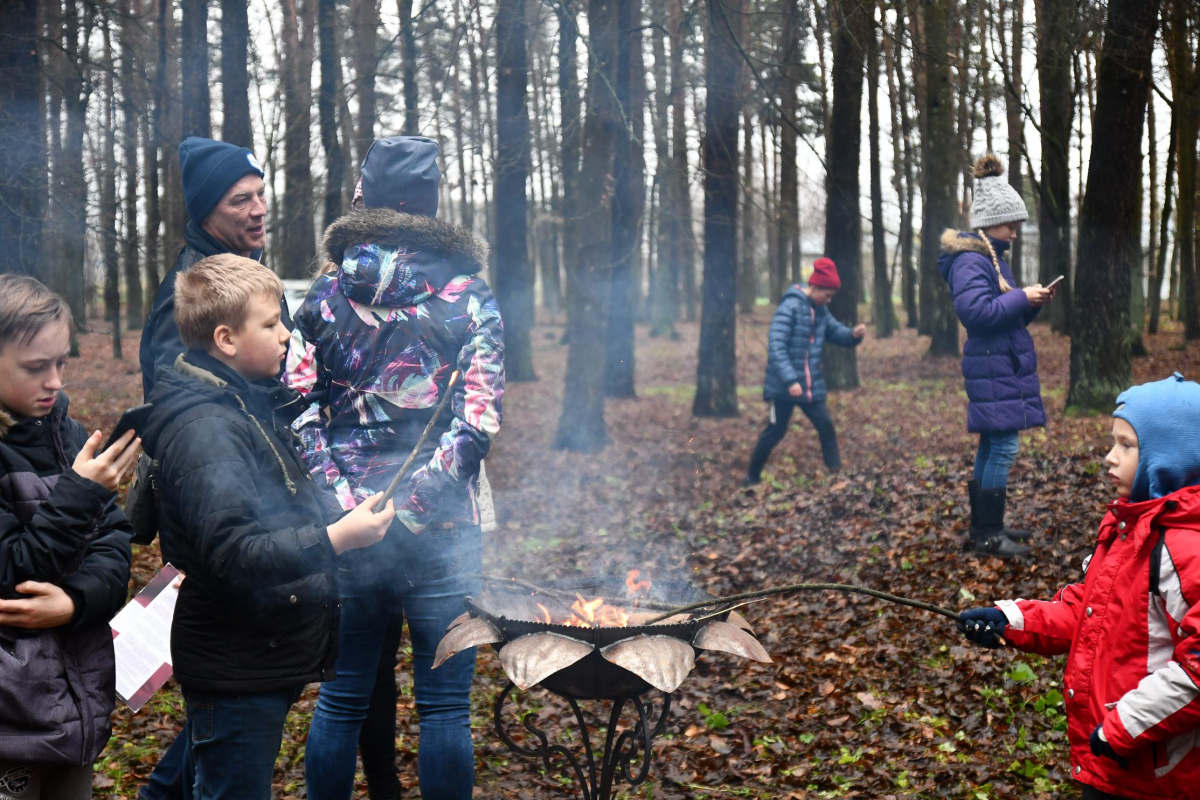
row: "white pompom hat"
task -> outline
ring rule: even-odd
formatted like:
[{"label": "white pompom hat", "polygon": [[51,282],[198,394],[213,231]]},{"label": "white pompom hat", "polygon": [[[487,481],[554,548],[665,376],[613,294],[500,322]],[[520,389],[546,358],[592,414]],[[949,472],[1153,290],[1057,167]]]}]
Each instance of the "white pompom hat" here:
[{"label": "white pompom hat", "polygon": [[1003,178],[1004,166],[998,157],[990,153],[977,160],[973,172],[976,179],[970,213],[971,227],[976,229],[1028,220],[1028,212],[1025,204],[1019,193]]}]

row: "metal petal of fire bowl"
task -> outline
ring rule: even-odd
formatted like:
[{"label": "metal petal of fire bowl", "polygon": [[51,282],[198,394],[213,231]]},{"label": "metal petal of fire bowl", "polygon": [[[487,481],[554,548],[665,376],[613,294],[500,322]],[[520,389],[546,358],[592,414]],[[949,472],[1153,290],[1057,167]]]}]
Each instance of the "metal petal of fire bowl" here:
[{"label": "metal petal of fire bowl", "polygon": [[432,668],[436,669],[449,658],[464,650],[481,645],[498,643],[504,640],[502,633],[486,619],[476,617],[453,627],[444,635],[437,648]]},{"label": "metal petal of fire bowl", "polygon": [[699,649],[725,652],[766,663],[772,663],[771,659],[761,644],[747,631],[729,622],[714,621],[706,624],[697,634],[692,643]]},{"label": "metal petal of fire bowl", "polygon": [[573,665],[591,654],[595,650],[593,645],[573,637],[551,632],[525,635],[510,642],[500,649],[499,656],[506,673],[515,685],[523,690],[540,683],[548,677]]},{"label": "metal petal of fire bowl", "polygon": [[727,620],[731,624],[747,632],[752,636],[755,635],[753,630],[745,618],[736,611],[730,611]]},{"label": "metal petal of fire bowl", "polygon": [[694,666],[694,650],[691,645],[673,637],[640,635],[636,637],[623,640],[602,649],[601,654],[604,659],[638,676],[655,688],[665,693],[671,693],[682,683]]}]

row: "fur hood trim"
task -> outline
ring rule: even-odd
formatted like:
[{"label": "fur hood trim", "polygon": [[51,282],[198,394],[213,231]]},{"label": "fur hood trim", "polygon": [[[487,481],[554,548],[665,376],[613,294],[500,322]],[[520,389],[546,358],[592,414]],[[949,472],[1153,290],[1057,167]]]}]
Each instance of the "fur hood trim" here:
[{"label": "fur hood trim", "polygon": [[941,249],[945,253],[952,255],[957,255],[964,252],[976,252],[990,259],[991,257],[986,244],[974,231],[959,231],[948,227],[943,233],[940,240]]},{"label": "fur hood trim", "polygon": [[15,424],[15,420],[10,413],[0,407],[0,438],[4,438]]},{"label": "fur hood trim", "polygon": [[384,208],[353,209],[332,224],[326,229],[322,248],[326,258],[336,264],[341,264],[345,249],[358,244],[369,243],[392,247],[404,247],[424,252],[437,253],[447,257],[468,262],[478,273],[488,262],[488,245],[480,238],[463,227],[430,217],[411,215]]}]

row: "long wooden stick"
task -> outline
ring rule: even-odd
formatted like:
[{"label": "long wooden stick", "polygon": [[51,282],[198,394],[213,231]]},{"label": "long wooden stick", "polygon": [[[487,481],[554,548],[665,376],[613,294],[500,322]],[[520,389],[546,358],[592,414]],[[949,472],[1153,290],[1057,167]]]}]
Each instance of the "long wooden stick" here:
[{"label": "long wooden stick", "polygon": [[827,590],[862,594],[890,602],[931,612],[956,620],[960,617],[958,613],[924,601],[913,600],[862,586],[836,583],[800,583],[780,587],[726,596],[674,608],[646,621],[647,625],[660,621],[674,615],[694,610],[711,607],[717,604],[728,604],[757,598],[794,593],[804,591],[822,591]]},{"label": "long wooden stick", "polygon": [[[647,625],[656,623],[675,615],[695,610],[712,608],[716,606],[743,605],[747,601],[804,591],[820,591],[827,590],[861,594],[938,614],[957,620],[959,616],[957,612],[929,603],[902,597],[866,587],[836,583],[802,583],[714,598],[682,606],[673,606],[663,603],[637,598],[638,605],[643,608],[665,612],[646,621]],[[484,575],[473,575],[484,581],[502,586],[506,585],[552,596],[559,595],[574,598],[574,593],[540,586],[517,578],[506,578]],[[730,610],[722,607],[721,611]],[[622,598],[609,598],[615,600]]]},{"label": "long wooden stick", "polygon": [[374,513],[380,513],[396,492],[422,448],[450,398],[453,389],[461,374],[456,370],[451,374],[444,393],[416,444],[379,500],[372,509]]}]

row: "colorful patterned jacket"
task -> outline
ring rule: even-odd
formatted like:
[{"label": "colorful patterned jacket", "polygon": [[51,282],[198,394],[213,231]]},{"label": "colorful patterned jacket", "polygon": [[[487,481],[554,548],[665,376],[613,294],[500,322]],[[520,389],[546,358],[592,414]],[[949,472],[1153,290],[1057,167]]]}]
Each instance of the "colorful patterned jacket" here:
[{"label": "colorful patterned jacket", "polygon": [[487,283],[475,275],[487,261],[487,245],[465,229],[436,219],[405,214],[388,209],[355,209],[336,221],[326,231],[323,249],[332,266],[315,281],[298,313],[286,365],[285,383],[299,390],[311,404],[295,423],[310,471],[333,486],[344,509],[385,488],[420,437],[455,369],[462,373],[450,402],[426,443],[407,482],[396,495],[397,518],[416,534],[431,524],[478,524],[477,481],[480,466],[500,425],[504,375],[503,326],[496,302]]}]

